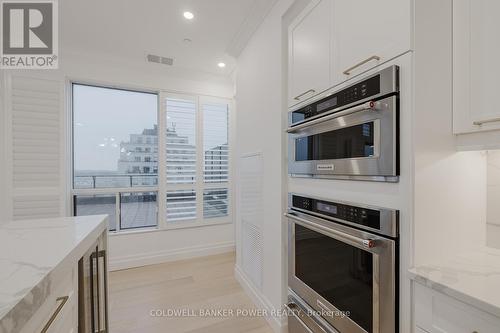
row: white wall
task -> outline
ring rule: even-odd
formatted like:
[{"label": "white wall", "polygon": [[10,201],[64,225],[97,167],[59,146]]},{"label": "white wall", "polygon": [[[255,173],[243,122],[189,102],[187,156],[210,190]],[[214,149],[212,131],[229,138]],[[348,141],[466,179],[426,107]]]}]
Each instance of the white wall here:
[{"label": "white wall", "polygon": [[202,227],[144,232],[113,235],[109,237],[110,267],[111,270],[121,269],[176,260],[221,253],[225,252],[234,251],[234,224],[225,224]]},{"label": "white wall", "polygon": [[147,88],[168,90],[174,92],[180,92],[214,96],[221,97],[232,98],[234,93],[234,86],[230,78],[225,76],[206,73],[180,68],[167,66],[158,64],[129,62],[99,54],[91,53],[82,53],[62,48],[62,53],[60,57],[60,68],[59,72],[66,77],[77,80],[89,80],[105,84],[117,84]]},{"label": "white wall", "polygon": [[487,238],[487,244],[488,246],[500,249],[500,175],[500,151],[488,151],[487,156],[487,218],[486,220],[487,224],[486,228]]},{"label": "white wall", "polygon": [[484,154],[477,152],[457,152],[455,139],[452,128],[452,1],[419,0],[415,2],[415,24],[416,28],[414,61],[415,65],[415,93],[414,100],[415,106],[414,127],[415,185],[414,189],[415,215],[415,265],[427,264],[436,261],[447,260],[456,254],[456,244],[460,243],[460,250],[485,245],[486,193],[486,160]]},{"label": "white wall", "polygon": [[[292,3],[292,0],[280,0],[275,5],[239,57],[237,63],[236,89],[237,125],[237,161],[241,155],[256,152],[261,152],[263,161],[263,190],[263,216],[262,226],[263,240],[263,283],[261,291],[255,286],[246,286],[247,290],[251,289],[255,300],[263,307],[280,310],[285,300],[284,259],[285,244],[283,240],[282,223],[282,215],[283,183],[282,179],[284,162],[283,157],[282,141],[284,136],[282,112],[285,107],[282,91],[283,80],[282,23],[282,16]],[[237,215],[237,266],[241,269],[241,229],[241,218]],[[275,318],[270,323],[276,331],[281,330],[281,321]]]},{"label": "white wall", "polygon": [[[103,84],[133,88],[140,88],[232,98],[234,94],[234,85],[230,78],[197,72],[192,72],[184,69],[172,68],[156,64],[125,62],[115,58],[108,58],[102,55],[85,53],[66,50],[63,45],[60,57],[60,69],[56,71],[24,71],[23,75],[46,76],[56,77],[61,80],[74,80],[88,83]],[[160,262],[169,260],[216,253],[234,250],[234,224],[217,225],[175,230],[164,230],[148,232],[134,232],[112,235],[109,240],[110,254],[110,265],[112,269],[129,267]],[[69,161],[71,157],[68,150],[65,160]],[[66,197],[70,199],[69,186]],[[1,195],[5,192],[1,190],[0,199],[3,204]],[[70,179],[62,180],[70,184]],[[2,159],[1,167],[6,161]],[[69,199],[67,208],[71,207]],[[67,116],[71,110],[66,110]],[[68,136],[65,141],[70,142]]]},{"label": "white wall", "polygon": [[6,196],[6,181],[5,177],[6,171],[5,164],[6,166],[5,155],[5,136],[2,134],[6,132],[5,117],[5,113],[4,86],[4,78],[3,72],[0,72],[0,224],[4,223],[7,219],[6,204],[7,197]]}]

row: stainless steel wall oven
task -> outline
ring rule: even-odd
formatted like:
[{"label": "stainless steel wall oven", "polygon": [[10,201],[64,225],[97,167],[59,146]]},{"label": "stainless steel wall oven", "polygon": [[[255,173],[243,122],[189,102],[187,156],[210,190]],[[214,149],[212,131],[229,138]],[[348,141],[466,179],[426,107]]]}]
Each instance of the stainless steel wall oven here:
[{"label": "stainless steel wall oven", "polygon": [[[322,328],[330,326],[342,333],[398,333],[398,281],[399,259],[398,228],[398,211],[394,210],[343,202],[335,202],[289,193],[289,208],[286,214],[288,219],[289,241],[288,263],[289,267],[288,283],[292,299],[288,308],[300,309],[295,299],[302,300],[319,315],[306,317],[292,316],[292,321],[296,327],[305,326],[310,327],[306,321],[316,323],[323,321]],[[290,333],[309,332],[293,329]]]},{"label": "stainless steel wall oven", "polygon": [[391,66],[340,90],[333,89],[322,94],[307,104],[294,107],[289,113],[289,173],[293,176],[310,176],[314,177],[398,182],[399,170],[399,67]]}]

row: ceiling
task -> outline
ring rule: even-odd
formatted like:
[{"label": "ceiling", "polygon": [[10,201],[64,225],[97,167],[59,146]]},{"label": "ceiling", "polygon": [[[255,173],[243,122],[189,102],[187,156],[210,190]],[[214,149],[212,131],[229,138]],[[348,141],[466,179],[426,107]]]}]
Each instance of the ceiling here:
[{"label": "ceiling", "polygon": [[[61,49],[92,54],[101,54],[137,62],[145,62],[147,53],[173,58],[175,67],[224,75],[230,74],[235,65],[235,60],[276,0],[97,0],[60,0],[60,29]],[[195,16],[193,20],[186,20],[183,16],[183,11],[191,11]],[[216,65],[222,61],[228,65],[222,69]],[[156,64],[150,66],[166,66]],[[188,38],[191,42],[183,41]]]}]

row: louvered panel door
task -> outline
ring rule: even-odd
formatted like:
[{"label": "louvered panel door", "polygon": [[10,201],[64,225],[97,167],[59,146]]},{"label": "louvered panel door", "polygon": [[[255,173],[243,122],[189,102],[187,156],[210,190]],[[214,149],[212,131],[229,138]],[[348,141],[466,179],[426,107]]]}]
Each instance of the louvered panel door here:
[{"label": "louvered panel door", "polygon": [[242,268],[253,283],[257,288],[262,289],[263,285],[264,248],[263,223],[263,204],[262,200],[263,196],[263,185],[262,181],[263,177],[263,157],[261,152],[257,153],[245,154],[240,157],[240,189],[241,233],[240,237],[241,247]]},{"label": "louvered panel door", "polygon": [[9,75],[7,79],[7,166],[7,180],[10,199],[10,214],[12,219],[25,219],[63,216],[64,188],[63,184],[64,178],[63,158],[64,144],[62,108],[63,85],[62,81],[15,75]]}]

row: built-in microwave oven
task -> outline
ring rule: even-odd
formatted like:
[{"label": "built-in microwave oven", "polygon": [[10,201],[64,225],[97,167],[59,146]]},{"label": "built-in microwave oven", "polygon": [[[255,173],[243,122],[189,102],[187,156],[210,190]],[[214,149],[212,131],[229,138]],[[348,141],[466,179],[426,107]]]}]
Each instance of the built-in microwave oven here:
[{"label": "built-in microwave oven", "polygon": [[289,174],[296,176],[398,182],[399,173],[399,66],[391,66],[360,80],[355,83],[337,91],[333,89],[320,95],[307,104],[294,107],[289,113],[289,126],[287,130],[289,139]]},{"label": "built-in microwave oven", "polygon": [[290,299],[288,306],[291,311],[291,333],[310,332],[389,333],[399,332],[398,323],[399,258],[398,223],[399,214],[396,210],[331,200],[290,193],[289,198],[289,207],[286,214],[288,227],[288,283]]}]

